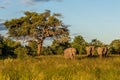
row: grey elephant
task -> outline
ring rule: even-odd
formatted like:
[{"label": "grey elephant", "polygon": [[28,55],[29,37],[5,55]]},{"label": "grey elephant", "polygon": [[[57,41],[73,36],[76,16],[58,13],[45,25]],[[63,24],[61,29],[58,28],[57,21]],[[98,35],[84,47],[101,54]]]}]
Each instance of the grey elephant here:
[{"label": "grey elephant", "polygon": [[87,56],[93,56],[94,54],[94,49],[95,51],[94,46],[87,46],[86,49]]},{"label": "grey elephant", "polygon": [[65,59],[74,59],[76,55],[77,51],[75,48],[68,48],[64,50],[64,55]]},{"label": "grey elephant", "polygon": [[107,55],[108,51],[107,47],[98,47],[97,50],[97,52],[100,58],[108,56]]}]

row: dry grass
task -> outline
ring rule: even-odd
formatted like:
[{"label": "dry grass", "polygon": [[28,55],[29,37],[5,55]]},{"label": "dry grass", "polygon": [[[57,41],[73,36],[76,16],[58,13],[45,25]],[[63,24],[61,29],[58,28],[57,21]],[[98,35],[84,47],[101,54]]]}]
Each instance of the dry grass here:
[{"label": "dry grass", "polygon": [[120,56],[112,56],[105,58],[99,59],[101,58],[96,57],[92,58],[88,58],[85,56],[77,56],[77,59],[75,60],[67,60],[63,58],[63,56],[58,55],[56,56],[42,56],[34,58],[27,58],[23,60],[15,59],[10,59],[0,60],[0,80],[120,80],[120,75],[119,77],[120,71]]}]

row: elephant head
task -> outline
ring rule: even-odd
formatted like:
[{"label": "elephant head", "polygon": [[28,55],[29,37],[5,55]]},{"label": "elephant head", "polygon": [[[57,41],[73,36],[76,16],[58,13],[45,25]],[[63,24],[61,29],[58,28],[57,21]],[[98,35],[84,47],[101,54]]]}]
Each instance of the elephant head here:
[{"label": "elephant head", "polygon": [[104,57],[102,56],[106,57],[108,52],[108,51],[107,47],[98,47],[97,50],[98,55],[101,57]]},{"label": "elephant head", "polygon": [[87,56],[93,56],[94,54],[94,49],[95,51],[94,46],[87,46],[86,49]]},{"label": "elephant head", "polygon": [[77,52],[75,48],[68,48],[64,50],[64,55],[65,59],[74,59],[76,55]]}]

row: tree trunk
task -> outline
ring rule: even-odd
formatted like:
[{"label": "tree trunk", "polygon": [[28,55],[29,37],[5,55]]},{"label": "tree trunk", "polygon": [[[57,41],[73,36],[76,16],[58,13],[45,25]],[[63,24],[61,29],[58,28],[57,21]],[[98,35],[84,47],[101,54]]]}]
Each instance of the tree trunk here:
[{"label": "tree trunk", "polygon": [[38,43],[38,48],[37,53],[39,57],[42,49],[42,43]]}]

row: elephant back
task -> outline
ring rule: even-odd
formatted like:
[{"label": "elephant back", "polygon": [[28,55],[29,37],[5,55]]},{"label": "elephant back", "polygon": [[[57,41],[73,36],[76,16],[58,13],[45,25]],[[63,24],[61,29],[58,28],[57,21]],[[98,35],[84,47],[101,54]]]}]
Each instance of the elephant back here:
[{"label": "elephant back", "polygon": [[102,55],[103,51],[103,48],[102,47],[98,47],[97,50],[98,55]]},{"label": "elephant back", "polygon": [[87,46],[86,49],[87,56],[91,56],[94,55],[94,46]]},{"label": "elephant back", "polygon": [[68,48],[64,50],[64,56],[66,59],[70,58],[71,59],[75,58],[76,54],[76,52],[77,52],[75,48]]},{"label": "elephant back", "polygon": [[98,55],[101,57],[104,57],[102,56],[106,57],[108,51],[107,47],[98,47],[97,50]]}]

